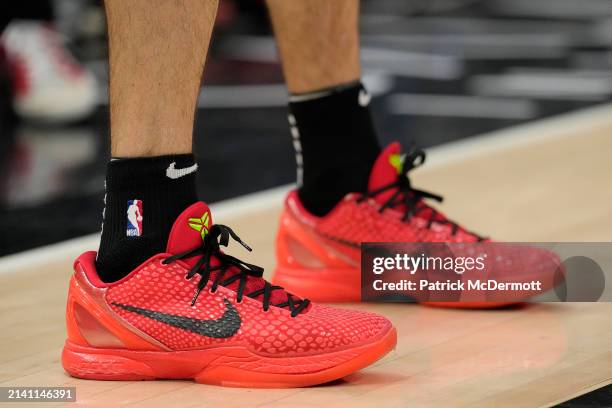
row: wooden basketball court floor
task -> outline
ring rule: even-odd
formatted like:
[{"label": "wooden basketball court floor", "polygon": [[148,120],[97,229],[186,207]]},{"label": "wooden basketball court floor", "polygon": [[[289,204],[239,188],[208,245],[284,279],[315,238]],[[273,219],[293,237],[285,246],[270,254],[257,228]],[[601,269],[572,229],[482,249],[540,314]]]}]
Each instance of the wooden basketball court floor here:
[{"label": "wooden basketball court floor", "polygon": [[[83,406],[178,407],[203,406],[355,407],[458,406],[482,407],[501,406],[550,406],[612,382],[612,303],[535,304],[517,309],[490,311],[463,311],[438,309],[406,304],[354,304],[347,307],[372,310],[390,317],[399,332],[397,349],[373,366],[333,384],[304,389],[262,390],[220,388],[183,381],[131,382],[100,382],[72,379],[63,372],[59,360],[64,337],[64,300],[72,259],[83,249],[96,247],[96,236],[72,241],[0,260],[0,386],[76,386],[78,403]],[[433,149],[430,163],[415,173],[413,184],[446,195],[443,211],[478,231],[505,241],[612,241],[612,106],[604,106]],[[233,226],[256,250],[247,256],[236,246],[229,251],[272,270],[274,264],[273,239],[284,188],[216,205],[216,221]]]}]

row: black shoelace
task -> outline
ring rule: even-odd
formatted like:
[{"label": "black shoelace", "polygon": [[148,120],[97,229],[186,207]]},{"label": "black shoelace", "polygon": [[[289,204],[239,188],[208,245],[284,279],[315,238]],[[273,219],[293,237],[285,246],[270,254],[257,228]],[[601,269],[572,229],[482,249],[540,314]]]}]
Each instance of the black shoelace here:
[{"label": "black shoelace", "polygon": [[[230,236],[249,251],[253,250],[230,228],[220,224],[214,224],[204,239],[202,245],[187,251],[167,257],[162,261],[165,265],[178,260],[201,255],[201,257],[188,272],[185,279],[192,279],[197,273],[201,276],[197,286],[197,290],[192,299],[191,306],[195,304],[200,293],[209,281],[212,272],[219,271],[214,278],[210,291],[214,293],[218,286],[227,286],[239,280],[237,291],[237,302],[241,302],[244,296],[255,298],[263,295],[263,311],[269,311],[272,292],[276,290],[285,290],[281,287],[273,285],[266,281],[262,288],[246,294],[244,292],[249,277],[262,278],[264,269],[262,267],[242,261],[221,251],[220,246],[228,246]],[[307,299],[300,299],[287,292],[287,301],[274,305],[281,308],[288,307],[291,312],[291,316],[294,317],[301,313],[311,302]],[[224,276],[229,267],[235,267],[240,270],[223,280]],[[211,260],[214,256],[220,264],[211,267]]]},{"label": "black shoelace", "polygon": [[[407,222],[414,216],[425,210],[429,210],[430,214],[426,221],[428,221],[427,228],[431,228],[433,223],[452,225],[452,235],[455,235],[459,229],[459,225],[449,220],[438,212],[433,208],[422,204],[422,199],[432,199],[440,203],[444,200],[442,196],[412,187],[409,177],[409,172],[418,167],[424,164],[426,156],[424,151],[411,146],[410,150],[403,160],[401,171],[396,180],[389,184],[364,194],[357,199],[358,203],[374,197],[388,190],[395,190],[394,194],[387,200],[383,203],[379,209],[380,214],[388,208],[393,208],[403,204],[406,208],[401,221]],[[479,241],[485,239],[470,231],[469,233],[477,237]]]}]

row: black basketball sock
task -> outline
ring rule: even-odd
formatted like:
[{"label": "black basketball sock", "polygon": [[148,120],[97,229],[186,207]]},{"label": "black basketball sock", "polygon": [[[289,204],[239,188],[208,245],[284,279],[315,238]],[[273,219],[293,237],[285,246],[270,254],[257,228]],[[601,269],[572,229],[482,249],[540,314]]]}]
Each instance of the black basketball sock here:
[{"label": "black basketball sock", "polygon": [[193,154],[140,158],[113,159],[107,166],[105,208],[103,214],[102,236],[96,262],[97,271],[101,279],[106,282],[112,282],[124,277],[144,261],[153,255],[165,251],[169,233],[175,220],[182,211],[197,200],[195,177],[197,167]]},{"label": "black basketball sock", "polygon": [[290,112],[289,119],[295,149],[298,172],[298,194],[307,211],[319,216],[326,215],[348,192],[366,192],[371,169],[380,151],[379,146],[368,106],[370,97],[360,81],[327,90],[301,95],[292,95],[289,104]]}]

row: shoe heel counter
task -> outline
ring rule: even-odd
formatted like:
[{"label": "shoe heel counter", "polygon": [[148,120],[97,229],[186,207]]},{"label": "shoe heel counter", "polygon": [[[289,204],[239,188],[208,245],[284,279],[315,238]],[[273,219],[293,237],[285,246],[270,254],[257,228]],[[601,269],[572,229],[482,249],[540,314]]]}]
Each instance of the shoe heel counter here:
[{"label": "shoe heel counter", "polygon": [[277,264],[272,281],[299,296],[323,302],[360,301],[360,276],[359,269],[349,264],[345,259],[329,250],[317,235],[312,227],[300,220],[287,209],[282,213],[276,239],[276,252]]},{"label": "shoe heel counter", "polygon": [[276,237],[276,246],[275,244],[277,265],[281,267],[319,267],[323,264],[318,260],[316,255],[309,250],[307,233],[304,228],[289,211],[285,210],[281,215],[278,229]]},{"label": "shoe heel counter", "polygon": [[288,215],[285,209],[281,214],[277,231],[275,239],[275,252],[277,264],[283,266],[288,266],[290,263],[291,256],[289,248],[287,243],[290,235],[287,225],[290,221],[288,219]]},{"label": "shoe heel counter", "polygon": [[74,344],[86,346],[103,347],[124,347],[126,343],[119,338],[114,329],[113,320],[102,305],[103,291],[92,287],[87,280],[84,267],[77,260],[74,267],[75,273],[70,280],[66,310],[67,339]]},{"label": "shoe heel counter", "polygon": [[66,314],[65,316],[66,320],[67,340],[75,344],[88,346],[90,345],[83,336],[78,326],[78,321],[76,315],[76,309],[78,306],[78,302],[75,295],[77,282],[74,275],[70,278],[66,307]]},{"label": "shoe heel counter", "polygon": [[301,268],[315,268],[313,269],[344,267],[349,266],[344,259],[321,242],[321,238],[314,232],[314,227],[301,220],[289,209],[285,208],[280,218],[279,226],[276,237],[276,258],[278,267]]},{"label": "shoe heel counter", "polygon": [[70,282],[66,312],[66,321],[68,337],[68,341],[81,345],[103,348],[127,348],[135,350],[168,350],[168,348],[153,338],[137,329],[117,315],[106,302],[106,294],[109,287],[99,280],[95,271],[95,253],[87,253],[78,258],[74,265],[75,272]]}]

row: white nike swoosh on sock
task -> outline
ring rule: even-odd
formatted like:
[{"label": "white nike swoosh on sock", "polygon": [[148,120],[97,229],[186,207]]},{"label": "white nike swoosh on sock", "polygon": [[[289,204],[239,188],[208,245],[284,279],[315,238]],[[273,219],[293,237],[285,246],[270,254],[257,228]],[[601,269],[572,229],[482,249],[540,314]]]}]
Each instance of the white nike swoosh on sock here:
[{"label": "white nike swoosh on sock", "polygon": [[366,91],[364,90],[359,91],[358,100],[360,106],[365,107],[369,105],[371,99],[371,95]]},{"label": "white nike swoosh on sock", "polygon": [[189,167],[178,169],[175,168],[176,162],[172,162],[168,167],[166,170],[166,176],[171,179],[177,179],[184,176],[192,173],[196,171],[198,167],[197,163]]}]

